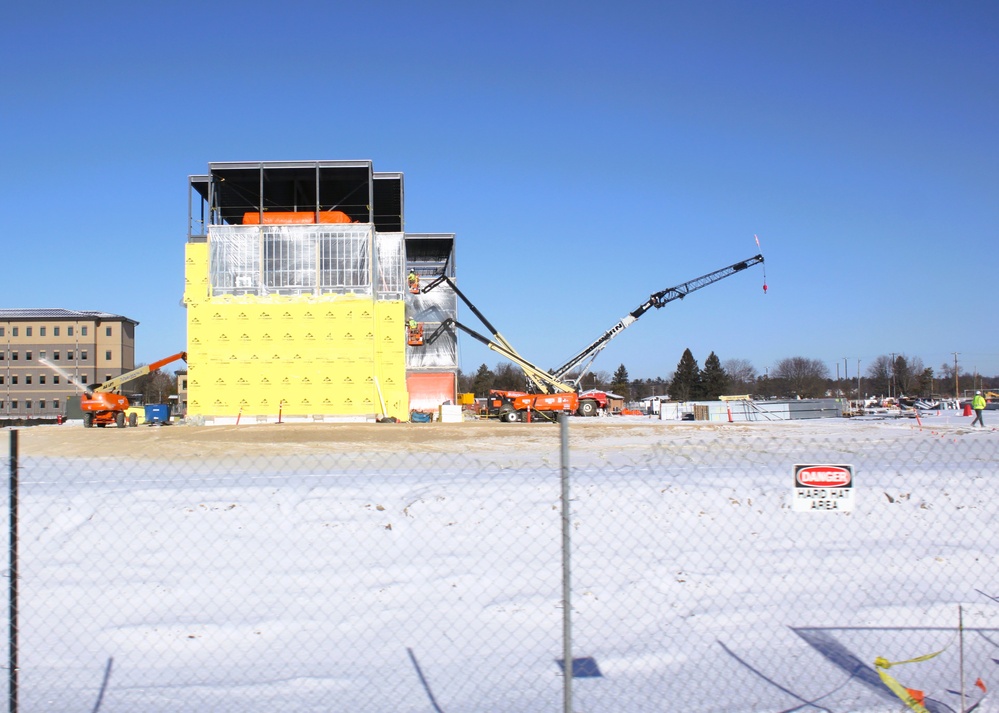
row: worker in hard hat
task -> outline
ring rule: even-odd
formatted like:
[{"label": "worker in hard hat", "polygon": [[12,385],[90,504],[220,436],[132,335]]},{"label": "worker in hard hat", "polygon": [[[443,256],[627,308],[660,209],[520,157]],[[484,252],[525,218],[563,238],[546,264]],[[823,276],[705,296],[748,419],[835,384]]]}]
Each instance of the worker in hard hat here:
[{"label": "worker in hard hat", "polygon": [[419,291],[419,276],[411,269],[408,276],[407,280],[410,292],[416,295]]},{"label": "worker in hard hat", "polygon": [[982,417],[982,413],[986,406],[986,401],[981,391],[976,391],[972,401],[972,408],[975,412],[975,418],[970,425],[974,427],[976,423],[980,425],[984,428],[984,423]]},{"label": "worker in hard hat", "polygon": [[407,341],[410,346],[423,346],[423,326],[411,317],[407,323]]}]

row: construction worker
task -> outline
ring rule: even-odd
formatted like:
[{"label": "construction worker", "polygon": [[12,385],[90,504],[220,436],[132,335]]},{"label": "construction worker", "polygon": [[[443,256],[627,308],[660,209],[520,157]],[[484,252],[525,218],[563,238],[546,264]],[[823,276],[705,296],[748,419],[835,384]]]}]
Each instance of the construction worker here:
[{"label": "construction worker", "polygon": [[976,423],[980,425],[984,428],[984,423],[982,417],[982,413],[986,406],[986,401],[981,391],[976,391],[972,401],[972,408],[975,412],[975,419],[971,422],[971,427],[974,427]]},{"label": "construction worker", "polygon": [[416,295],[419,291],[419,276],[411,269],[408,276],[407,280],[410,292]]},{"label": "construction worker", "polygon": [[422,325],[418,323],[414,318],[409,318],[407,325],[407,343],[411,346],[423,346],[423,332]]}]

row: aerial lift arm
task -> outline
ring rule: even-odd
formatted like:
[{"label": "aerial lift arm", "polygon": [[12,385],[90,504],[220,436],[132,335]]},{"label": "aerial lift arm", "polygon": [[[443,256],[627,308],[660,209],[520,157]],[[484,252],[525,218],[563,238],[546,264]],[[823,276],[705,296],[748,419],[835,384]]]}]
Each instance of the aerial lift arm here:
[{"label": "aerial lift arm", "polygon": [[156,370],[168,364],[181,359],[187,360],[187,352],[180,352],[147,365],[143,365],[131,371],[111,379],[93,387],[93,391],[107,393],[117,392],[123,384]]},{"label": "aerial lift arm", "polygon": [[513,354],[518,353],[489,321],[464,294],[453,281],[446,274],[442,274],[420,290],[425,294],[445,282],[455,293],[469,308],[482,323],[489,330],[496,342],[509,352]]},{"label": "aerial lift arm", "polygon": [[[469,308],[493,336],[494,342],[454,320],[450,320],[453,324],[478,340],[490,348],[517,363],[525,372],[529,381],[543,393],[551,393],[571,391],[573,389],[557,380],[553,381],[548,373],[536,367],[519,355],[517,351],[511,345],[447,275],[441,274],[420,291],[426,293],[445,282]],[[544,374],[543,379],[534,373]],[[448,324],[446,320],[441,326]],[[440,329],[433,334],[437,335]]]},{"label": "aerial lift arm", "polygon": [[452,318],[448,318],[425,340],[425,344],[431,344],[435,341],[445,332],[449,331],[452,326],[460,329],[492,350],[513,362],[523,370],[529,379],[545,388],[545,393],[575,393],[575,387],[556,378],[546,371],[528,361],[515,352],[502,345],[490,339]]},{"label": "aerial lift arm", "polygon": [[652,307],[661,308],[670,302],[682,298],[695,291],[756,265],[764,262],[763,256],[759,254],[753,257],[670,288],[654,293],[641,305],[627,315],[593,342],[563,365],[551,372],[555,379],[561,381],[572,370],[585,361],[586,365],[581,369],[575,381],[578,385],[590,364],[615,336],[633,323]]}]

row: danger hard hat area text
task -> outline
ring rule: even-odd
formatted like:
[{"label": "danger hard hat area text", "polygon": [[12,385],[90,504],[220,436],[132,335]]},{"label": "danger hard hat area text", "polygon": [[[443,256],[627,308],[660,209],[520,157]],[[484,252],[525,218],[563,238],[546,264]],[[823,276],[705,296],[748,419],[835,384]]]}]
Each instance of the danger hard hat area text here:
[{"label": "danger hard hat area text", "polygon": [[793,490],[793,510],[800,512],[829,511],[848,512],[852,511],[854,502],[853,488],[804,488],[798,487]]},{"label": "danger hard hat area text", "polygon": [[845,489],[809,488],[800,488],[795,490],[796,496],[800,499],[838,499],[845,498],[849,491]]}]

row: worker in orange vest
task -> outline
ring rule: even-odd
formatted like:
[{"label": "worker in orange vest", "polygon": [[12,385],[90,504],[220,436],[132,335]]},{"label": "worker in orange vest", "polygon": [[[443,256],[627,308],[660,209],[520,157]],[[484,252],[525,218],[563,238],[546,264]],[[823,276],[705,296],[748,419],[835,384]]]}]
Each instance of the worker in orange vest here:
[{"label": "worker in orange vest", "polygon": [[416,294],[419,292],[419,276],[411,269],[407,278],[409,289],[411,293]]}]

